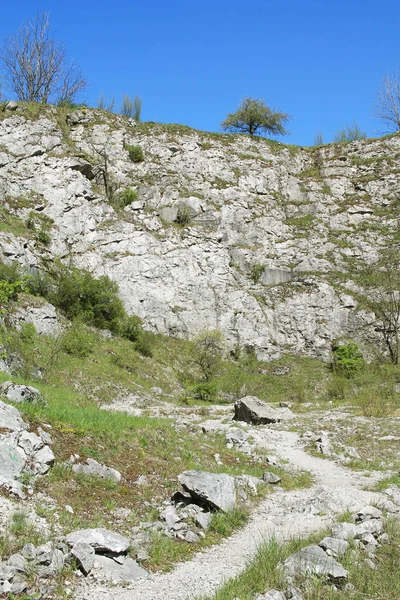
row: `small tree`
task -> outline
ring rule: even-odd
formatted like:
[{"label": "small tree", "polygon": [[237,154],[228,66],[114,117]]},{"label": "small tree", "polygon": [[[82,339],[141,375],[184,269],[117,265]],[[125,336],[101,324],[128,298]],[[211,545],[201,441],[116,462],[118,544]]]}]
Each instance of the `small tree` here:
[{"label": "small tree", "polygon": [[381,86],[378,93],[374,111],[379,120],[381,120],[387,127],[386,133],[388,133],[400,131],[400,71],[392,75],[386,74],[383,79]]},{"label": "small tree", "polygon": [[44,12],[37,15],[34,19],[23,24],[18,33],[10,36],[0,45],[0,59],[3,64],[5,77],[11,92],[15,94],[19,100],[29,102],[37,102],[45,104],[52,100],[59,104],[72,102],[78,92],[82,91],[86,86],[86,81],[77,67],[73,64],[67,62],[65,48],[50,35],[49,13]]},{"label": "small tree", "polygon": [[215,374],[219,367],[223,354],[224,346],[222,334],[216,330],[205,330],[200,332],[194,341],[194,362],[200,367],[205,381],[209,381]]},{"label": "small tree", "polygon": [[129,95],[125,94],[124,93],[123,97],[121,109],[121,113],[122,115],[133,119],[138,122],[139,122],[141,118],[142,102],[141,98],[137,94],[133,100]]},{"label": "small tree", "polygon": [[398,365],[400,356],[400,246],[397,244],[382,253],[376,264],[365,266],[361,271],[361,283],[366,289],[367,294],[364,303],[376,316],[376,320],[373,324],[375,331],[379,333],[393,363]]},{"label": "small tree", "polygon": [[97,102],[97,107],[102,110],[108,111],[109,112],[113,112],[114,110],[115,104],[115,100],[114,96],[111,100],[106,99],[103,94],[104,93],[101,93]]},{"label": "small tree", "polygon": [[254,136],[256,132],[264,132],[274,135],[284,135],[288,133],[285,129],[284,125],[289,119],[289,115],[281,112],[276,112],[269,108],[263,100],[246,97],[242,101],[238,109],[235,113],[230,113],[227,117],[221,124],[222,129],[229,132],[246,133],[250,134],[250,136]]},{"label": "small tree", "polygon": [[345,142],[349,142],[358,140],[362,140],[366,139],[366,132],[363,132],[358,125],[354,122],[351,126],[347,125],[344,129],[341,130],[336,133],[334,138],[334,142],[338,143]]}]

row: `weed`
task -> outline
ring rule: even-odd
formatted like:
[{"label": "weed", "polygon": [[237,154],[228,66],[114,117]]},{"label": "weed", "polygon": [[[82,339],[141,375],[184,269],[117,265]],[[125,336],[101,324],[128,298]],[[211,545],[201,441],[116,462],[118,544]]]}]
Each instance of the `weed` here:
[{"label": "weed", "polygon": [[140,146],[136,145],[126,145],[125,148],[128,152],[129,157],[132,162],[136,163],[143,162],[145,159],[143,150]]}]

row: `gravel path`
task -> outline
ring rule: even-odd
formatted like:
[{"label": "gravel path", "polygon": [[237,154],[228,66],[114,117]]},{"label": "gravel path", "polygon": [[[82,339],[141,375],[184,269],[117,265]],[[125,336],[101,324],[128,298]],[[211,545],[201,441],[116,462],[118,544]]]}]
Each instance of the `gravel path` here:
[{"label": "gravel path", "polygon": [[294,536],[304,537],[313,532],[327,527],[335,520],[335,516],[347,509],[356,510],[377,500],[380,495],[365,491],[361,488],[374,482],[380,476],[373,474],[368,477],[340,466],[329,460],[313,457],[304,452],[299,443],[298,435],[293,432],[275,430],[266,426],[251,430],[253,436],[259,446],[270,449],[272,444],[276,455],[289,461],[291,466],[310,471],[314,475],[316,483],[309,489],[286,492],[281,489],[265,499],[257,508],[246,526],[222,543],[197,554],[189,561],[177,565],[172,572],[165,574],[153,574],[148,578],[123,587],[112,587],[94,586],[86,580],[76,596],[76,600],[192,600],[201,595],[211,595],[228,579],[236,576],[242,571],[261,543],[273,537],[279,540],[286,540]]}]

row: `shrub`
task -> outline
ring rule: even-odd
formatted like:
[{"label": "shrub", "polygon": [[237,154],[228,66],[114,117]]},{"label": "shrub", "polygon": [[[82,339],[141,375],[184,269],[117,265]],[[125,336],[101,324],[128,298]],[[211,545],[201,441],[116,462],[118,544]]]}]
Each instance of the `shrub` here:
[{"label": "shrub", "polygon": [[138,197],[138,194],[136,190],[129,188],[115,195],[112,199],[112,205],[116,208],[124,208],[129,205],[136,201]]},{"label": "shrub", "polygon": [[177,223],[183,226],[188,225],[190,222],[192,217],[192,213],[191,208],[185,205],[180,205],[178,208],[176,220]]},{"label": "shrub", "polygon": [[198,334],[194,341],[194,362],[200,367],[205,381],[208,382],[216,374],[221,362],[224,349],[224,344],[222,334],[216,330],[204,330]]},{"label": "shrub", "polygon": [[258,283],[265,270],[265,266],[262,264],[257,263],[252,266],[251,270],[250,277],[253,282],[254,283]]},{"label": "shrub", "polygon": [[135,315],[127,317],[121,322],[119,333],[121,336],[135,343],[143,333],[142,326],[142,322],[140,318]]},{"label": "shrub", "polygon": [[60,341],[61,349],[66,353],[73,356],[81,358],[85,358],[93,351],[94,341],[93,336],[86,330],[81,321],[77,320],[72,323],[72,324],[63,334]]},{"label": "shrub", "polygon": [[40,296],[44,298],[49,298],[51,294],[54,287],[54,282],[50,276],[46,273],[37,269],[36,269],[30,274],[25,276],[24,279],[25,286],[27,291],[32,294],[36,296]]},{"label": "shrub", "polygon": [[8,303],[9,301],[17,299],[18,293],[22,288],[22,283],[20,282],[10,283],[4,280],[0,280],[0,310],[3,305]]},{"label": "shrub", "polygon": [[125,318],[125,312],[122,302],[118,296],[118,284],[114,282],[107,276],[103,276],[98,279],[93,278],[88,271],[71,268],[62,267],[56,275],[56,288],[50,299],[71,320],[78,318],[87,323],[101,329],[108,329],[112,331],[118,331],[121,319]]},{"label": "shrub", "polygon": [[135,350],[145,357],[151,358],[153,355],[153,337],[151,333],[146,331],[142,331],[142,332],[138,338],[135,342]]},{"label": "shrub", "polygon": [[335,373],[343,375],[348,378],[354,377],[355,373],[364,367],[364,359],[358,347],[355,343],[351,342],[347,345],[334,345],[332,349],[333,355],[333,359],[332,368]]},{"label": "shrub", "polygon": [[143,162],[145,158],[144,153],[141,147],[137,145],[126,145],[125,147],[128,152],[130,160],[135,163]]},{"label": "shrub", "polygon": [[217,392],[217,388],[216,384],[209,381],[203,382],[193,387],[192,394],[194,399],[203,401],[207,402],[211,402],[215,399]]}]

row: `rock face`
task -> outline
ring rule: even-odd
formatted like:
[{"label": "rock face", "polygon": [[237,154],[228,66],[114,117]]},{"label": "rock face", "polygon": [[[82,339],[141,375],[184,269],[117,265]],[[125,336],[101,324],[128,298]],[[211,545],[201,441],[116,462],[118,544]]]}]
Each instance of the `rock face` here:
[{"label": "rock face", "polygon": [[186,471],[179,475],[178,479],[184,489],[195,499],[215,509],[225,511],[234,508],[236,503],[236,495],[235,482],[234,478],[226,474],[212,473],[192,470],[194,471]]},{"label": "rock face", "polygon": [[[202,329],[219,327],[231,348],[236,344],[253,348],[261,359],[277,358],[283,350],[319,357],[328,357],[332,341],[344,335],[354,336],[359,328],[356,299],[351,296],[352,281],[333,286],[334,273],[348,271],[348,259],[359,258],[371,263],[382,240],[396,229],[395,203],[400,193],[399,161],[400,135],[314,149],[296,148],[244,136],[206,134],[181,127],[146,124],[135,126],[131,120],[94,110],[76,111],[68,115],[68,132],[59,124],[65,117],[53,107],[45,106],[33,117],[27,107],[10,104],[0,118],[0,197],[18,228],[0,231],[0,257],[32,269],[44,266],[44,260],[67,256],[76,266],[88,269],[98,276],[107,274],[118,283],[127,311],[141,317],[149,329],[188,338]],[[136,189],[137,199],[122,211],[116,212],[101,187],[101,153],[106,150],[110,180],[119,190]],[[25,224],[30,213],[46,219],[51,244],[45,247]],[[139,145],[144,153],[144,162],[131,163],[125,144]],[[169,225],[186,215],[186,225],[178,228]],[[362,313],[363,323],[371,317]]]},{"label": "rock face", "polygon": [[259,425],[280,422],[282,418],[287,418],[292,412],[288,409],[277,409],[273,408],[264,402],[255,397],[247,396],[236,401],[234,407],[234,419],[240,421],[244,421],[255,425]]},{"label": "rock face", "polygon": [[17,409],[0,401],[0,485],[23,498],[24,493],[21,484],[18,480],[23,471],[33,475],[46,473],[53,464],[55,459],[53,452],[41,437],[34,433],[26,431],[27,426],[23,421]]}]

